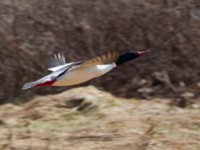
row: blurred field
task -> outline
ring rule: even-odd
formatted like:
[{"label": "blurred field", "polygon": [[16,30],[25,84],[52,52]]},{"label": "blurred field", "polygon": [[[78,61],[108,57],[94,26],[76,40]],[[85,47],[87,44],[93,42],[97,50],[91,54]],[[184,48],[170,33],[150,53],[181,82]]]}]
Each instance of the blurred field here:
[{"label": "blurred field", "polygon": [[200,14],[199,12],[200,2],[195,0],[184,0],[180,1],[172,0],[133,0],[118,0],[114,1],[104,0],[75,0],[50,0],[46,1],[36,0],[0,0],[0,82],[1,86],[0,95],[0,102],[14,101],[19,98],[29,99],[31,95],[53,93],[63,90],[59,88],[53,88],[34,89],[28,92],[21,92],[21,86],[25,82],[37,79],[47,73],[45,63],[52,54],[59,51],[64,53],[69,61],[84,59],[104,52],[108,50],[118,50],[122,52],[131,50],[152,49],[152,53],[134,62],[131,62],[103,77],[85,84],[93,84],[111,92],[119,96],[127,97],[140,96],[144,86],[153,90],[151,95],[164,97],[169,96],[177,97],[184,92],[190,92],[195,93],[195,97],[199,95],[200,77],[200,40],[199,36],[200,24]]},{"label": "blurred field", "polygon": [[[0,111],[0,150],[200,150],[200,144],[200,53],[200,1],[196,0],[115,0],[50,0],[46,1],[38,0],[0,0]],[[37,79],[47,74],[46,64],[50,56],[57,52],[64,53],[68,61],[76,61],[92,57],[110,50],[116,50],[121,52],[141,50],[151,49],[151,53],[118,68],[106,75],[75,87],[43,87],[22,91],[21,88],[24,83]]]},{"label": "blurred field", "polygon": [[0,150],[10,150],[12,149],[19,150],[98,150],[157,150],[199,150],[200,146],[200,104],[194,104],[184,109],[171,105],[169,99],[155,99],[151,101],[140,101],[133,99],[127,99],[117,98],[108,93],[98,90],[91,86],[90,87],[78,88],[67,91],[60,94],[41,97],[36,97],[31,101],[25,104],[19,106],[11,104],[7,104],[0,106],[0,119],[1,123],[0,132]]}]

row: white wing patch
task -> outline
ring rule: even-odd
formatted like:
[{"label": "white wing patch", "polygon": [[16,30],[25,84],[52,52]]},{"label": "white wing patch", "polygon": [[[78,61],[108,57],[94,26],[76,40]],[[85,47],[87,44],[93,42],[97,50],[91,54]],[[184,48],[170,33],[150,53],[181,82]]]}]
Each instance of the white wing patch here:
[{"label": "white wing patch", "polygon": [[117,66],[115,65],[117,64],[113,63],[112,64],[98,65],[96,66],[97,70],[103,74],[107,73],[108,72]]},{"label": "white wing patch", "polygon": [[113,62],[113,64],[99,65],[97,65],[97,69],[103,71],[109,70],[110,69],[116,67],[116,66]]},{"label": "white wing patch", "polygon": [[49,71],[53,71],[54,72],[67,67],[68,66],[72,65],[74,62],[70,63],[67,63],[63,65],[55,66],[57,67],[48,68]]}]

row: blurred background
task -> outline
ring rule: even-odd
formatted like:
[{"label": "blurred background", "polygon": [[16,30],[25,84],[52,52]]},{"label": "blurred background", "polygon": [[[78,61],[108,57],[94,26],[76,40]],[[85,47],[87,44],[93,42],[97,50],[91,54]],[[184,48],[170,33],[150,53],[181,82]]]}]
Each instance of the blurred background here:
[{"label": "blurred background", "polygon": [[61,91],[61,88],[36,88],[29,91],[21,91],[21,87],[25,82],[34,80],[48,73],[46,70],[46,63],[51,55],[57,52],[63,52],[68,61],[80,60],[90,58],[109,50],[117,50],[123,52],[129,51],[150,49],[151,53],[135,61],[128,63],[105,76],[82,85],[94,85],[111,92],[118,96],[126,97],[141,96],[142,92],[146,92],[152,95],[161,96],[170,96],[179,94],[184,91],[195,92],[199,95],[200,77],[200,37],[200,9],[199,11],[200,3],[194,0],[185,0],[181,1],[169,0],[119,0],[113,1],[105,0],[89,1],[79,0],[75,1],[65,0],[50,0],[46,1],[36,0],[14,0],[0,0],[0,67],[0,82],[1,86],[0,97],[0,102],[12,101],[17,97],[35,94],[44,94]]},{"label": "blurred background", "polygon": [[[198,100],[200,92],[200,1],[194,0],[112,0],[50,0],[46,1],[38,0],[0,0],[0,87],[0,104],[6,104],[10,103],[19,104],[30,101],[35,97],[32,102],[25,107],[25,110],[32,108],[37,100],[37,95],[46,95],[59,93],[74,88],[92,85],[103,91],[111,93],[116,97],[145,100],[150,106],[152,101],[170,101],[169,104],[174,104],[179,107],[194,107],[199,109]],[[141,50],[151,49],[150,53],[134,61],[127,63],[104,76],[74,87],[50,87],[34,88],[23,92],[21,88],[24,83],[35,80],[47,74],[47,63],[50,57],[57,52],[61,52],[65,54],[67,62],[73,61],[87,59],[105,52],[109,50],[116,50],[122,52]],[[194,115],[194,128],[199,130],[200,126],[199,118]],[[86,87],[85,91],[88,92],[91,88]],[[82,101],[78,99],[76,104],[80,104]],[[10,105],[2,110],[7,110],[11,107]],[[183,118],[193,118],[190,116],[184,116]],[[163,112],[162,108],[158,113]],[[30,119],[25,125],[29,124]]]}]

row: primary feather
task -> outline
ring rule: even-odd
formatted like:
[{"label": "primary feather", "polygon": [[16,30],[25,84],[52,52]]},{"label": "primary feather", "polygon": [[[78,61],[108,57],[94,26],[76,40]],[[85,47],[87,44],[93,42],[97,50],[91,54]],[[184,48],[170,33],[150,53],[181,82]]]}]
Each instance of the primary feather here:
[{"label": "primary feather", "polygon": [[52,57],[51,58],[49,62],[48,63],[48,70],[53,71],[55,71],[63,67],[71,64],[72,63],[67,64],[65,58],[64,54],[60,53],[56,54]]},{"label": "primary feather", "polygon": [[82,63],[84,64],[81,65],[85,66],[83,65],[101,65],[110,64],[115,62],[119,56],[119,53],[116,51],[110,51],[108,52],[107,52],[104,54],[88,60]]}]

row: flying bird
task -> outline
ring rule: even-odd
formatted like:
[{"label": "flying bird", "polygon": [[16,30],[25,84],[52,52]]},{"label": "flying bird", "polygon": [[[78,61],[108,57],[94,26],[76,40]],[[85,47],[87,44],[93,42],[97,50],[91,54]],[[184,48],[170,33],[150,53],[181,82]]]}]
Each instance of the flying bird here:
[{"label": "flying bird", "polygon": [[110,51],[102,55],[88,60],[66,63],[66,61],[64,55],[59,53],[55,55],[54,56],[49,63],[48,68],[49,71],[53,71],[48,75],[44,77],[33,82],[31,82],[25,83],[22,89],[28,89],[33,87],[44,86],[69,86],[79,84],[88,81],[92,79],[103,75],[120,65],[131,60],[133,60],[150,51],[125,52],[127,53],[119,54],[118,52],[114,51]]}]

